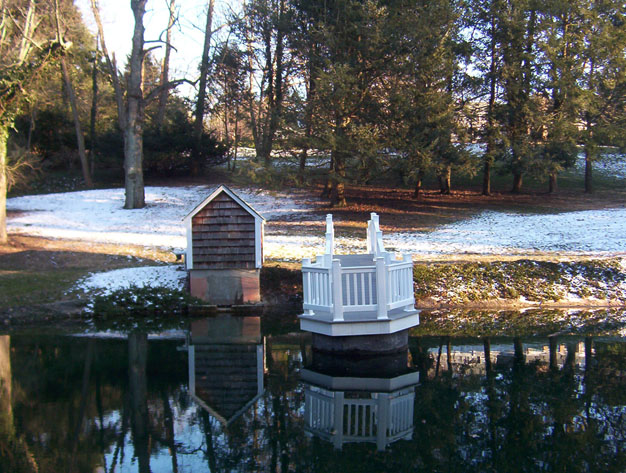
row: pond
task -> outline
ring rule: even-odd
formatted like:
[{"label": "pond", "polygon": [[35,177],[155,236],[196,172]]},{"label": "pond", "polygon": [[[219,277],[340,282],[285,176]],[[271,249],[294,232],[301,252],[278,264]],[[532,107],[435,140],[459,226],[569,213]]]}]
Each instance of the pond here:
[{"label": "pond", "polygon": [[307,472],[368,471],[626,471],[626,342],[618,333],[552,333],[507,337],[499,334],[477,337],[411,333],[408,352],[381,357],[355,359],[326,355],[312,350],[308,336],[297,330],[282,330],[259,317],[224,316],[190,321],[185,330],[149,334],[138,329],[130,333],[50,334],[29,332],[0,335],[0,471],[74,472],[301,471]]}]

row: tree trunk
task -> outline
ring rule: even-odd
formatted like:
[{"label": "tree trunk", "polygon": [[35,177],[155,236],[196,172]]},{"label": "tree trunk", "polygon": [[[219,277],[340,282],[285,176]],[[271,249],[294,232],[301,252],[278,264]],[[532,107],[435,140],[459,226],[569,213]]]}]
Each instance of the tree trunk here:
[{"label": "tree trunk", "polygon": [[440,186],[440,193],[442,194],[449,195],[451,192],[451,167],[447,166],[443,172],[438,175],[439,184]]},{"label": "tree trunk", "polygon": [[483,339],[483,340],[485,367],[485,368],[487,376],[490,377],[492,373],[491,352],[491,342],[488,336]]},{"label": "tree trunk", "polygon": [[320,197],[323,199],[329,199],[331,191],[331,177],[334,172],[334,156],[331,151],[331,155],[328,174],[322,191]]},{"label": "tree trunk", "polygon": [[345,197],[345,159],[344,152],[337,148],[337,144],[341,144],[345,142],[345,131],[342,117],[336,114],[334,122],[335,126],[334,132],[335,136],[335,142],[334,147],[331,152],[331,171],[329,177],[329,183],[330,187],[329,192],[330,203],[332,207],[345,207],[347,204]]},{"label": "tree trunk", "polygon": [[214,6],[214,0],[209,0],[203,50],[200,66],[200,72],[198,96],[196,104],[194,126],[193,130],[194,136],[194,147],[191,165],[192,174],[196,176],[200,175],[202,168],[201,155],[202,137],[204,129],[204,114],[206,98],[206,91],[209,68],[209,60],[210,46],[212,34],[212,22]]},{"label": "tree trunk", "polygon": [[146,371],[148,347],[147,334],[134,332],[128,335],[129,390],[131,406],[131,425],[135,455],[138,459],[138,471],[142,473],[146,472],[150,472],[150,449],[149,416],[147,401],[147,375]]},{"label": "tree trunk", "polygon": [[521,191],[522,186],[523,176],[521,172],[514,172],[513,177],[513,182],[512,193],[520,193]]},{"label": "tree trunk", "polygon": [[126,194],[125,209],[136,209],[145,207],[145,196],[142,165],[143,155],[143,140],[144,106],[142,84],[143,80],[144,34],[143,17],[147,0],[132,0],[131,5],[135,19],[135,25],[132,43],[132,50],[130,55],[126,111],[126,125],[124,130],[125,172],[125,190]]},{"label": "tree trunk", "polygon": [[549,176],[549,188],[548,193],[553,193],[557,191],[558,189],[557,174],[552,172]]},{"label": "tree trunk", "polygon": [[29,153],[32,147],[32,139],[34,131],[36,127],[36,108],[34,104],[30,107],[29,120],[29,125],[26,148]]},{"label": "tree trunk", "polygon": [[250,39],[248,30],[246,28],[246,38],[248,62],[248,69],[249,73],[248,78],[248,109],[250,120],[250,127],[252,132],[255,150],[255,154],[254,161],[257,161],[259,157],[257,152],[260,147],[260,139],[257,122],[254,95],[254,84],[255,80],[254,73],[254,50],[251,38]]},{"label": "tree trunk", "polygon": [[313,115],[313,102],[315,95],[316,85],[315,74],[313,65],[312,53],[309,56],[309,78],[307,90],[307,100],[304,119],[305,121],[305,137],[300,156],[299,168],[300,178],[300,182],[304,182],[304,179],[308,154],[310,139],[312,135]]},{"label": "tree trunk", "polygon": [[239,117],[240,119],[239,110],[239,104],[237,103],[235,107],[235,111],[234,134],[234,144],[233,163],[232,170],[235,170],[236,166],[236,163],[238,155],[239,131]]},{"label": "tree trunk", "polygon": [[7,176],[7,168],[8,164],[7,159],[7,144],[9,132],[8,131],[8,127],[0,122],[0,244],[7,244],[8,238],[6,228],[6,197],[8,189]]},{"label": "tree trunk", "polygon": [[172,30],[175,20],[175,0],[169,0],[169,18],[166,33],[166,41],[164,57],[162,63],[160,83],[162,88],[159,94],[159,97],[157,113],[155,121],[156,128],[160,134],[162,130],[169,90],[165,85],[169,82],[169,65],[172,46],[171,47]]},{"label": "tree trunk", "polygon": [[[491,10],[491,17],[490,21],[491,25],[490,61],[489,80],[490,88],[487,115],[487,144],[486,155],[484,158],[483,179],[482,194],[487,196],[491,195],[491,169],[493,162],[493,154],[495,150],[494,134],[495,110],[496,88],[497,83],[496,68],[497,64],[496,13]],[[495,6],[492,3],[492,8]]]},{"label": "tree trunk", "polygon": [[514,363],[519,366],[523,365],[525,362],[525,357],[524,353],[522,340],[518,337],[514,337],[513,341],[514,345]]},{"label": "tree trunk", "polygon": [[283,20],[285,12],[285,0],[280,0],[278,24],[275,45],[275,70],[273,92],[273,96],[270,97],[271,105],[268,129],[266,139],[265,145],[264,143],[266,164],[269,164],[274,141],[282,113],[283,93],[284,87],[283,83],[284,77],[284,38],[285,34],[284,29]]},{"label": "tree trunk", "polygon": [[556,336],[553,335],[548,337],[549,343],[549,366],[550,370],[555,371],[558,369],[557,354],[558,345]]},{"label": "tree trunk", "polygon": [[98,94],[98,86],[97,82],[98,68],[98,50],[96,48],[92,73],[92,101],[90,115],[90,154],[91,176],[93,177],[95,171],[96,151],[96,124],[97,116]]},{"label": "tree trunk", "polygon": [[335,151],[334,168],[330,182],[330,203],[332,207],[344,207],[348,205],[345,197],[345,186],[344,182],[345,178],[345,164],[344,157],[340,156],[340,152]]},{"label": "tree trunk", "polygon": [[593,154],[589,148],[590,147],[585,147],[585,179],[584,183],[585,189],[585,193],[592,193],[593,191],[592,174]]},{"label": "tree trunk", "polygon": [[63,77],[69,100],[73,117],[78,148],[84,182],[88,188],[93,187],[86,154],[83,134],[79,116],[75,92],[69,75],[66,62],[64,56],[60,60]]},{"label": "tree trunk", "polygon": [[[119,79],[116,63],[115,55],[110,56],[105,42],[104,31],[98,7],[95,0],[91,0],[91,7],[97,27],[103,54],[105,58],[114,89],[116,102],[118,113],[118,124],[122,134],[126,127],[126,113],[123,100],[123,93]],[[134,4],[134,0],[131,6]]]},{"label": "tree trunk", "polygon": [[484,160],[483,174],[482,195],[488,196],[491,195],[491,182],[490,178],[491,172],[491,157],[486,157]]},{"label": "tree trunk", "polygon": [[424,171],[422,167],[418,170],[416,182],[414,190],[414,194],[413,197],[417,200],[420,196],[421,191],[422,187],[422,183],[424,176]]}]

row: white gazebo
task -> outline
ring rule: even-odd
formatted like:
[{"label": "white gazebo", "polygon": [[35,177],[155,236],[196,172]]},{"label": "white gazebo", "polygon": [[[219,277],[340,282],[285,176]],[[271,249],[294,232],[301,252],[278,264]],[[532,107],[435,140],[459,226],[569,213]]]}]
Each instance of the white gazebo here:
[{"label": "white gazebo", "polygon": [[[334,229],[331,214],[326,216],[326,238],[324,254],[316,257],[314,262],[307,258],[303,260],[302,265],[304,299],[303,304],[304,313],[300,317],[300,329],[327,337],[379,336],[396,334],[403,331],[408,335],[408,329],[419,324],[419,311],[414,308],[413,273],[413,262],[410,254],[398,255],[385,251],[377,213],[372,213],[367,227],[367,254],[336,255],[334,245]],[[372,351],[376,351],[375,340]]]}]

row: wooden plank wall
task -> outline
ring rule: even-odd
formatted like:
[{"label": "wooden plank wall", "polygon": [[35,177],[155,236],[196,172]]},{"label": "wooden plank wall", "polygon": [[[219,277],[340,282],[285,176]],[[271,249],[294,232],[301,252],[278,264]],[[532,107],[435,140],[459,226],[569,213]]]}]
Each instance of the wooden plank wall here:
[{"label": "wooden plank wall", "polygon": [[217,196],[192,218],[193,269],[255,269],[255,218],[223,191]]}]

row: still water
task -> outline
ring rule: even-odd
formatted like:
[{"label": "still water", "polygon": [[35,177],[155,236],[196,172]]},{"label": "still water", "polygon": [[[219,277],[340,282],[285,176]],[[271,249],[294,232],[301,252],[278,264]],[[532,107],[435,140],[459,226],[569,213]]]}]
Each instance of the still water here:
[{"label": "still water", "polygon": [[320,354],[312,350],[306,335],[296,330],[273,333],[259,317],[222,317],[193,321],[186,330],[158,334],[135,331],[126,334],[54,335],[20,334],[0,335],[0,472],[129,472],[272,471],[282,472],[523,471],[626,471],[626,342],[619,336],[579,334],[573,335],[468,338],[412,334],[406,354],[358,360]]}]

